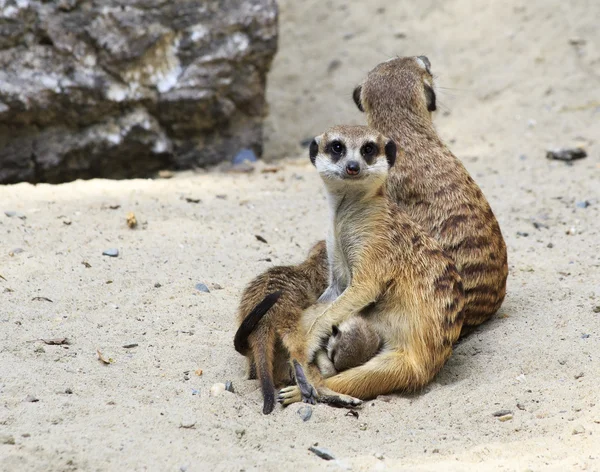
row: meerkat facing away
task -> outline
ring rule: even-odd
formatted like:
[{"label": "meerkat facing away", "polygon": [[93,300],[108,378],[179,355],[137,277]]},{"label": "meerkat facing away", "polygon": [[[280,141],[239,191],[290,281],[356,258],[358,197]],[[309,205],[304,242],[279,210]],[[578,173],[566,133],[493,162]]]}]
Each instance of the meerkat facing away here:
[{"label": "meerkat facing away", "polygon": [[[365,318],[383,341],[382,349],[363,365],[346,370],[324,380],[315,377],[312,370],[309,376],[320,396],[331,398],[338,394],[364,399],[398,390],[415,391],[429,382],[446,362],[461,331],[464,296],[460,277],[453,262],[434,239],[427,234],[384,194],[389,169],[396,160],[396,145],[376,130],[362,126],[339,126],[330,129],[310,143],[310,157],[325,185],[331,216],[331,222],[327,245],[330,267],[329,293],[340,291],[339,295],[324,312],[311,319],[305,315],[303,325],[307,331],[306,346],[308,359],[313,360],[321,345],[321,339],[330,333],[333,325],[337,325],[359,314]],[[302,386],[292,386],[280,390],[279,401],[285,405],[303,399]]]},{"label": "meerkat facing away", "polygon": [[376,354],[381,347],[381,338],[370,324],[362,316],[355,316],[340,324],[332,326],[332,331],[325,348],[318,351],[315,356],[315,361],[323,378],[328,378],[342,371],[364,364]]},{"label": "meerkat facing away", "polygon": [[[271,268],[251,281],[244,290],[238,311],[239,328],[235,335],[234,342],[235,350],[248,357],[249,377],[257,376],[260,381],[264,401],[263,414],[270,414],[275,404],[275,385],[289,384],[291,379],[289,359],[291,358],[293,375],[303,375],[298,363],[305,363],[304,340],[304,332],[301,328],[301,318],[304,310],[314,304],[327,286],[328,272],[325,241],[321,241],[312,247],[306,261],[296,266],[281,266]],[[314,392],[304,392],[308,402],[314,397]],[[297,382],[305,385],[302,376]]]},{"label": "meerkat facing away", "polygon": [[424,56],[414,57],[399,57],[380,64],[370,71],[362,83],[354,90],[353,97],[358,108],[366,114],[368,125],[394,140],[403,150],[389,176],[386,191],[391,201],[396,202],[409,216],[437,240],[454,261],[464,283],[465,297],[463,330],[466,332],[485,321],[499,309],[505,296],[508,271],[506,246],[498,223],[484,195],[463,165],[442,142],[433,125],[432,112],[436,110],[436,93],[429,59]]}]

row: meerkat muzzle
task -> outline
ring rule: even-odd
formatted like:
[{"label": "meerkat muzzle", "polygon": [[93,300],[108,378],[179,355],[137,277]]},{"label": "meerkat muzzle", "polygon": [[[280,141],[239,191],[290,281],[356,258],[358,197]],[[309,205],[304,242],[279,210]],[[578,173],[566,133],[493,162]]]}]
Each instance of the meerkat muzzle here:
[{"label": "meerkat muzzle", "polygon": [[351,161],[347,163],[346,168],[346,173],[353,176],[358,175],[360,172],[360,164],[356,161]]}]

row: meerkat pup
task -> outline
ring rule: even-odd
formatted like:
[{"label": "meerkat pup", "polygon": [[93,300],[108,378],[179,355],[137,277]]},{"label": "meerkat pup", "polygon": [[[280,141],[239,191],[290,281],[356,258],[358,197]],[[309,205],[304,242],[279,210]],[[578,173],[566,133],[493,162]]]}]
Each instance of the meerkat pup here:
[{"label": "meerkat pup", "polygon": [[394,140],[403,151],[391,171],[386,188],[386,193],[391,201],[396,202],[408,216],[439,242],[443,249],[454,261],[464,284],[465,298],[463,332],[467,332],[487,319],[499,309],[505,296],[508,271],[506,246],[498,223],[484,195],[462,164],[443,143],[433,125],[432,114],[437,108],[435,86],[429,59],[424,56],[414,57],[399,57],[377,65],[354,91],[353,98],[358,108],[366,114],[368,125]]},{"label": "meerkat pup", "polygon": [[[308,358],[313,360],[320,347],[322,338],[329,335],[333,327],[360,315],[365,318],[382,340],[381,350],[363,365],[346,370],[324,380],[309,376],[320,395],[330,398],[336,394],[365,399],[398,390],[415,391],[427,384],[441,368],[451,354],[453,344],[458,338],[462,327],[463,289],[460,277],[452,260],[444,253],[439,244],[406,215],[399,206],[386,197],[385,186],[389,171],[396,161],[396,144],[376,130],[362,126],[339,126],[330,129],[310,143],[310,157],[325,185],[331,216],[327,247],[330,266],[330,284],[327,293],[341,293],[323,312],[312,319],[306,315],[303,321],[307,333],[306,346]],[[280,390],[279,400],[283,405],[304,399],[300,387],[293,386]]]},{"label": "meerkat pup", "polygon": [[378,352],[382,345],[381,338],[374,329],[363,317],[355,316],[339,325],[332,326],[332,331],[325,348],[318,351],[315,356],[315,362],[323,378],[327,378],[345,370],[364,364]]},{"label": "meerkat pup", "polygon": [[[305,262],[296,266],[280,266],[271,268],[251,281],[244,290],[238,311],[239,327],[234,339],[234,346],[237,351],[248,357],[249,377],[259,379],[263,396],[263,414],[270,414],[275,406],[275,385],[289,385],[293,377],[289,372],[293,372],[298,384],[311,388],[304,378],[300,363],[306,365],[304,332],[301,326],[301,318],[304,310],[314,304],[321,293],[326,289],[328,281],[327,259],[325,242],[321,241],[312,247]],[[303,392],[306,401],[314,402],[316,392],[310,390]]]}]

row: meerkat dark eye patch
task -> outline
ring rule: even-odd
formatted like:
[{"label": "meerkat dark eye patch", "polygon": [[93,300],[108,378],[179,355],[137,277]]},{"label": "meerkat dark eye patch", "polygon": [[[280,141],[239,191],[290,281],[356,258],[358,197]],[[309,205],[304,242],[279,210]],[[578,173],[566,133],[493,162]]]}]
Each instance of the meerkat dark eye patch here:
[{"label": "meerkat dark eye patch", "polygon": [[346,146],[342,142],[338,140],[334,140],[327,145],[326,152],[331,155],[333,161],[335,162],[341,158],[345,154],[346,150]]},{"label": "meerkat dark eye patch", "polygon": [[309,147],[309,156],[312,164],[314,165],[315,163],[316,157],[318,153],[318,144],[315,139],[313,139]]},{"label": "meerkat dark eye patch", "polygon": [[359,111],[364,112],[364,109],[361,100],[361,96],[362,86],[358,86],[354,89],[353,94],[353,99]]},{"label": "meerkat dark eye patch", "polygon": [[393,167],[394,164],[396,160],[397,151],[397,147],[394,141],[390,140],[386,143],[385,148],[385,153],[388,164],[390,168]]},{"label": "meerkat dark eye patch", "polygon": [[424,64],[427,72],[431,75],[431,64],[429,60],[426,56],[418,56],[418,60],[419,58]]},{"label": "meerkat dark eye patch", "polygon": [[435,111],[437,109],[436,104],[436,96],[435,92],[432,87],[428,86],[430,85],[425,84],[424,86],[425,88],[425,92],[427,104],[427,109],[431,112]]},{"label": "meerkat dark eye patch", "polygon": [[378,148],[376,144],[372,142],[367,142],[362,146],[360,150],[361,154],[367,163],[367,164],[371,164],[379,152]]},{"label": "meerkat dark eye patch", "polygon": [[339,333],[339,329],[337,325],[332,325],[332,336],[336,337]]}]

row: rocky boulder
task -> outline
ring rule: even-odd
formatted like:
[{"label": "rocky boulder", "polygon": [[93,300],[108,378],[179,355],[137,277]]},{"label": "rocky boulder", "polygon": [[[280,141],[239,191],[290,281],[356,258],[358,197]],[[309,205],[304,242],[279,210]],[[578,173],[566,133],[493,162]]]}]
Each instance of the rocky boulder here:
[{"label": "rocky boulder", "polygon": [[82,178],[104,177],[111,178],[143,177],[165,168],[185,169],[230,159],[241,149],[250,148],[259,156],[262,151],[262,122],[267,110],[265,99],[266,76],[277,47],[277,6],[273,0],[0,0],[0,183],[29,182],[59,182]]}]

